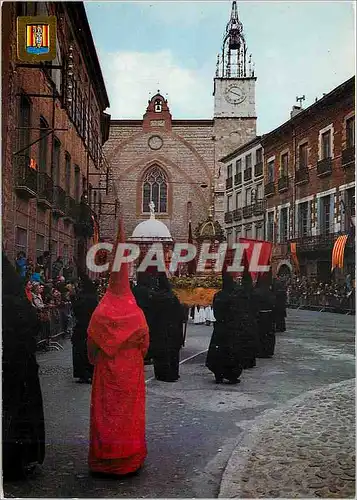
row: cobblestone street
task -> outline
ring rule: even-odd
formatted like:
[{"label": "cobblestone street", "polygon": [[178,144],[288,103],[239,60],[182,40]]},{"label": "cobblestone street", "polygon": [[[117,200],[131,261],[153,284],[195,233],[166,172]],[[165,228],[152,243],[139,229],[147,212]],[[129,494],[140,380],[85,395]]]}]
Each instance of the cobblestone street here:
[{"label": "cobblestone street", "polygon": [[7,483],[4,487],[6,497],[115,498],[122,497],[159,498],[272,497],[328,497],[351,498],[354,487],[354,318],[350,316],[294,310],[288,312],[287,332],[278,335],[274,359],[257,359],[257,368],[243,372],[240,385],[214,385],[213,376],[203,365],[212,327],[189,325],[186,346],[182,351],[181,377],[179,382],[170,384],[152,380],[153,371],[151,366],[146,367],[147,389],[147,429],[148,455],[144,469],[138,476],[119,481],[92,478],[88,473],[87,464],[90,386],[75,383],[72,378],[71,345],[67,340],[64,351],[39,354],[46,423],[47,444],[45,463],[27,482]]}]

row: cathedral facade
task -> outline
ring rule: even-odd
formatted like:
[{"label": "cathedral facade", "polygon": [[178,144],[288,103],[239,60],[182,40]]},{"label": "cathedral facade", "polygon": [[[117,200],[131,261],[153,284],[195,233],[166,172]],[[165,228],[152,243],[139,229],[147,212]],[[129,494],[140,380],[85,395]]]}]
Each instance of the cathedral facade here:
[{"label": "cathedral facade", "polygon": [[[207,119],[178,120],[171,116],[168,102],[159,91],[150,99],[142,120],[111,120],[109,138],[105,147],[105,154],[110,166],[112,179],[115,189],[111,196],[117,199],[124,217],[128,237],[137,225],[150,217],[149,203],[153,202],[155,206],[155,217],[165,223],[175,241],[187,241],[189,219],[193,228],[211,217],[223,226],[225,208],[224,204],[225,174],[219,159],[256,136],[255,91],[256,78],[247,51],[242,24],[238,17],[237,6],[234,0],[230,18],[224,34],[222,49],[219,55],[213,84],[214,116]],[[115,225],[112,214],[101,217],[101,235],[106,239],[111,239]]]}]

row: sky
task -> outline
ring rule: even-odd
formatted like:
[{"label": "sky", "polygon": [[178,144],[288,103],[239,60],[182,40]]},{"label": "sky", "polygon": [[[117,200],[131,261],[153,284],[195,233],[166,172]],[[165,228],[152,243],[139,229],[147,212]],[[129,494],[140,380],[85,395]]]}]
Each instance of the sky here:
[{"label": "sky", "polygon": [[[170,110],[174,119],[213,118],[213,85],[217,56],[221,49],[224,31],[230,16],[232,2],[223,0],[218,2],[152,1],[132,2],[127,0],[123,2],[84,2],[110,100],[109,112],[113,119],[141,119],[146,110],[148,99],[159,90],[168,100]],[[238,13],[243,26],[249,53],[255,62],[257,127],[258,134],[266,133],[288,120],[292,106],[296,104],[296,97],[305,95],[304,108],[355,74],[355,48],[354,3],[349,1],[291,1],[287,2],[271,1],[238,1]]]}]

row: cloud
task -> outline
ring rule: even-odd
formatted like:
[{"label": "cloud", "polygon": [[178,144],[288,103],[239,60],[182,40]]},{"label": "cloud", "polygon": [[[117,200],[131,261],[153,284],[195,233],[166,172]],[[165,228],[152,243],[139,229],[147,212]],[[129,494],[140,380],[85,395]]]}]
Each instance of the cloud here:
[{"label": "cloud", "polygon": [[110,112],[113,118],[128,118],[141,119],[146,110],[149,98],[159,89],[168,100],[171,113],[174,118],[212,118],[213,104],[212,91],[213,85],[212,78],[201,68],[193,70],[181,66],[176,62],[170,50],[163,50],[156,52],[118,52],[110,54],[100,54],[101,63],[110,100]]}]

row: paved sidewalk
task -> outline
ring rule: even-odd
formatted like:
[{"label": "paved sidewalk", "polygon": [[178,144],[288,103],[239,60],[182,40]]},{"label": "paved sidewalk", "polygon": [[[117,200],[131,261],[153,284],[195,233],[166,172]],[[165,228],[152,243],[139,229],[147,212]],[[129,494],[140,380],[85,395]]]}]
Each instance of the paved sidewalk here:
[{"label": "paved sidewalk", "polygon": [[303,396],[296,398],[279,410],[265,412],[254,424],[232,453],[223,476],[219,498],[353,498],[355,494],[355,379],[326,386],[322,389],[307,392]]}]

